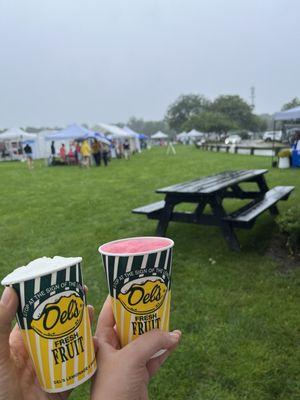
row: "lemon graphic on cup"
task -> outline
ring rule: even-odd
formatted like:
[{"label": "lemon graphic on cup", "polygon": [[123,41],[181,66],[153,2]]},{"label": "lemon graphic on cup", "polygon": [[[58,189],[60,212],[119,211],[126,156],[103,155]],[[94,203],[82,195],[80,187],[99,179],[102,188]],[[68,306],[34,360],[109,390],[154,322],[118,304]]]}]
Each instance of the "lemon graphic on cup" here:
[{"label": "lemon graphic on cup", "polygon": [[42,337],[50,339],[60,338],[68,335],[77,329],[80,325],[83,317],[84,307],[84,302],[80,296],[72,291],[65,291],[67,292],[60,293],[46,300],[38,306],[34,312],[31,324],[32,329]]},{"label": "lemon graphic on cup", "polygon": [[156,277],[148,277],[134,280],[124,285],[121,291],[118,296],[118,298],[127,311],[131,312],[135,314],[146,314],[151,313],[155,311],[160,308],[164,301],[165,296],[167,291],[167,287],[164,282],[160,278]]}]

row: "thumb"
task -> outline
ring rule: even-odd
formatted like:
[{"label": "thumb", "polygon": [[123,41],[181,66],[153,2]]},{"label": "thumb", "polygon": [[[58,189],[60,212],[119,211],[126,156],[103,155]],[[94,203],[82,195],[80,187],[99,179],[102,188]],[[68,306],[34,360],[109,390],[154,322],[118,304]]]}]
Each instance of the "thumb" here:
[{"label": "thumb", "polygon": [[11,287],[6,287],[2,295],[0,302],[0,341],[1,345],[0,350],[0,357],[1,359],[9,357],[9,337],[11,330],[11,323],[13,320],[17,310],[18,304],[18,298],[16,292]]},{"label": "thumb", "polygon": [[147,363],[151,357],[155,355],[159,351],[163,349],[168,349],[174,346],[179,343],[180,339],[180,331],[169,332],[165,332],[160,330],[152,330],[140,336],[124,348],[129,353],[129,359],[132,359],[134,362]]}]

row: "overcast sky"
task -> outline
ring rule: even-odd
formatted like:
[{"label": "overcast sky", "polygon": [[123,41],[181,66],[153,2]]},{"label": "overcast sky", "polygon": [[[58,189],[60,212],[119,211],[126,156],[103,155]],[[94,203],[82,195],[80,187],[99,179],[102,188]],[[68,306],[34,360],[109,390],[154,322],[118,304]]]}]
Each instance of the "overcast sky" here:
[{"label": "overcast sky", "polygon": [[132,115],[146,119],[161,119],[170,103],[183,93],[200,93],[212,99],[221,94],[238,94],[250,102],[250,86],[256,86],[256,113],[274,112],[280,109],[283,103],[300,94],[300,26],[299,22],[300,0],[0,0],[0,127],[32,125],[61,125],[73,122],[86,123],[127,121]]}]

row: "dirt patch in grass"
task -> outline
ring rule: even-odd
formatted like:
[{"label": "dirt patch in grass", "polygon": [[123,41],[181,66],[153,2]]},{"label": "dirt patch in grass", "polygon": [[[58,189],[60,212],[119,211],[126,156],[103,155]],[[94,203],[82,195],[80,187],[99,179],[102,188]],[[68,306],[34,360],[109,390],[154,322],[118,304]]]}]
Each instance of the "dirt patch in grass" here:
[{"label": "dirt patch in grass", "polygon": [[266,251],[265,255],[269,256],[274,260],[279,263],[279,271],[283,273],[287,272],[292,269],[300,268],[300,248],[295,255],[290,254],[286,245],[286,239],[283,235],[277,234],[272,238],[269,246]]}]

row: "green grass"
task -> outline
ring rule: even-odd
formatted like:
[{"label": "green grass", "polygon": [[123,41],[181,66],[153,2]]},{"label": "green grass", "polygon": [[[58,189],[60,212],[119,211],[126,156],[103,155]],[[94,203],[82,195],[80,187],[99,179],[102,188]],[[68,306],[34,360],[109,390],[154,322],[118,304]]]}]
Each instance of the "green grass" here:
[{"label": "green grass", "polygon": [[[171,223],[167,234],[175,241],[171,327],[183,330],[183,339],[180,347],[167,362],[150,384],[151,399],[202,400],[295,400],[300,398],[299,349],[300,332],[299,299],[300,269],[293,269],[284,274],[275,261],[264,254],[272,235],[278,227],[268,213],[264,213],[251,231],[237,231],[243,250],[239,254],[228,251],[218,228]],[[114,159],[108,168],[81,170],[75,167],[47,167],[36,161],[34,170],[28,171],[24,163],[0,163],[1,199],[0,241],[1,245],[0,274],[2,278],[15,267],[44,255],[82,256],[84,260],[84,279],[89,288],[89,302],[95,305],[97,314],[107,293],[101,262],[97,250],[98,245],[107,241],[128,236],[153,235],[156,223],[141,216],[131,214],[131,209],[161,199],[154,189],[189,179],[231,169],[270,168],[270,158],[204,152],[188,146],[177,148],[177,156],[166,156],[165,149],[154,149],[135,156],[128,162]],[[294,185],[300,187],[300,171],[271,169],[266,176],[269,185]],[[88,384],[75,389],[71,399],[88,399]],[[280,211],[299,201],[300,195],[297,188],[287,202],[279,202]],[[228,207],[238,207],[239,201],[231,201]],[[215,264],[210,263],[209,258],[216,260]]]}]

